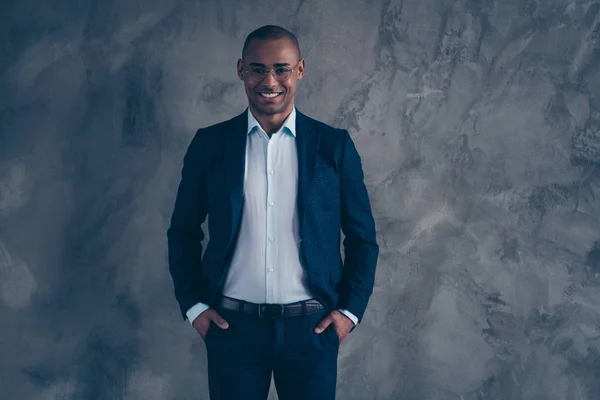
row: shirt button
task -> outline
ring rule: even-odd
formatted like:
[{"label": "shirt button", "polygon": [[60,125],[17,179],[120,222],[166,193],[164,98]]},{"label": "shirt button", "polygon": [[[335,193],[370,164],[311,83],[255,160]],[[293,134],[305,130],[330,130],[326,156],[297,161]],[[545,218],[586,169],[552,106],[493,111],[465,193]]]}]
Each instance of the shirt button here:
[{"label": "shirt button", "polygon": [[273,242],[274,240],[274,238],[273,237],[269,237],[269,241]]},{"label": "shirt button", "polygon": [[274,174],[274,170],[270,169],[272,170],[269,170],[269,174],[272,174],[270,175]]},{"label": "shirt button", "polygon": [[268,268],[269,273],[270,272],[273,272],[273,268]]},{"label": "shirt button", "polygon": [[273,206],[274,204],[274,202],[272,201],[268,203],[270,204],[268,205]]}]

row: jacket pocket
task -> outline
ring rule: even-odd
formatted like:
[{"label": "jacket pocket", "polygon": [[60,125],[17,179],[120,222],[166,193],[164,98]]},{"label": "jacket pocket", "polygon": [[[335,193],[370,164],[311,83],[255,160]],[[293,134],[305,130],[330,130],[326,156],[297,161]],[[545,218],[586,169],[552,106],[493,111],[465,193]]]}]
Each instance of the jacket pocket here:
[{"label": "jacket pocket", "polygon": [[336,173],[335,168],[331,165],[320,165],[315,168],[314,174],[317,176],[336,176]]}]

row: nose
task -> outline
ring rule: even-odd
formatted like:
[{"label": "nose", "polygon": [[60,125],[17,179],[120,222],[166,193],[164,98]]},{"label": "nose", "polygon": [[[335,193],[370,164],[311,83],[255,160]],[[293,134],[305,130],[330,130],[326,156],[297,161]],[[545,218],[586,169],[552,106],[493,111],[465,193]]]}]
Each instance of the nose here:
[{"label": "nose", "polygon": [[273,74],[273,71],[269,71],[269,72],[262,82],[262,84],[267,85],[265,86],[273,87],[277,85],[278,83]]}]

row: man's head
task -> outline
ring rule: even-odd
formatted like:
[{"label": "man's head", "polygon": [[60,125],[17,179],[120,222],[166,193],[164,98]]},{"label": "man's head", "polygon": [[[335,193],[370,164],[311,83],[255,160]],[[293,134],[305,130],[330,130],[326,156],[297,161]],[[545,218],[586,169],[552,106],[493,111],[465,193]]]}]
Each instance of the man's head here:
[{"label": "man's head", "polygon": [[[251,108],[257,112],[264,115],[286,114],[290,112],[294,103],[297,81],[302,78],[304,71],[304,61],[301,57],[297,39],[292,33],[281,27],[273,25],[266,25],[250,33],[246,38],[242,52],[242,58],[238,60],[237,70],[239,78],[244,81],[245,89]],[[277,93],[272,97],[266,97],[267,93]]]}]

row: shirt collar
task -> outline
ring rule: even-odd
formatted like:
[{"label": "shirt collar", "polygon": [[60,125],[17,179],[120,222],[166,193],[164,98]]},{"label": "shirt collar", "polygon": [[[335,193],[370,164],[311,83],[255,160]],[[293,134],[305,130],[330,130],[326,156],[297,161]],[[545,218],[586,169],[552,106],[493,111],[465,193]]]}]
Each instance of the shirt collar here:
[{"label": "shirt collar", "polygon": [[[296,109],[294,105],[293,108],[289,116],[287,117],[282,126],[281,131],[284,132],[287,130],[290,133],[295,137],[296,135]],[[248,117],[247,132],[248,136],[256,128],[262,129],[260,125],[248,107],[247,113]]]}]

